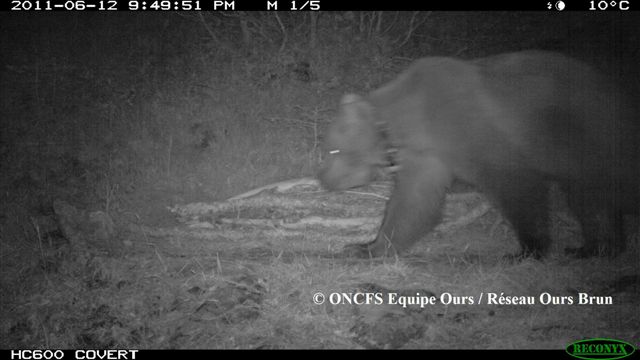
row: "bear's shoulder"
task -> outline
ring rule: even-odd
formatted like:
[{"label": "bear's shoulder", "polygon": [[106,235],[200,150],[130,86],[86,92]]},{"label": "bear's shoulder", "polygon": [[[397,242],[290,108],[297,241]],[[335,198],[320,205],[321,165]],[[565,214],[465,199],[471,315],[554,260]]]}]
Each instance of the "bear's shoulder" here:
[{"label": "bear's shoulder", "polygon": [[413,95],[422,94],[424,99],[439,98],[442,92],[446,93],[468,87],[481,82],[481,72],[477,64],[471,61],[447,57],[425,57],[415,61],[395,79],[369,94],[368,100],[375,104],[383,104],[409,98]]}]

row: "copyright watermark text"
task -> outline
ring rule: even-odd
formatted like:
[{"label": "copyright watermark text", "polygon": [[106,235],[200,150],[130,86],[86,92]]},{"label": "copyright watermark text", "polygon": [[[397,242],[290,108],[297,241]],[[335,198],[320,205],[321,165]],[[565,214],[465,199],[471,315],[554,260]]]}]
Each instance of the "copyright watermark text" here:
[{"label": "copyright watermark text", "polygon": [[393,292],[384,293],[380,292],[333,292],[326,294],[322,292],[316,292],[312,297],[314,303],[320,305],[327,302],[332,305],[398,305],[404,308],[416,306],[422,308],[433,305],[561,305],[613,305],[613,296],[593,296],[587,293],[579,293],[575,295],[566,295],[558,296],[545,292],[535,296],[529,296],[509,295],[504,293],[482,292],[477,295],[459,295],[446,292],[439,295],[415,293],[415,295],[410,295]]}]

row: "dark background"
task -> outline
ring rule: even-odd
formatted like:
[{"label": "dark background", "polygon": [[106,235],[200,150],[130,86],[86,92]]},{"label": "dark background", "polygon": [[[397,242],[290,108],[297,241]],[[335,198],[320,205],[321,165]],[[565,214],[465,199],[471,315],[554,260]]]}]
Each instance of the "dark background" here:
[{"label": "dark background", "polygon": [[[312,12],[140,13],[127,12],[111,13],[2,13],[0,47],[2,51],[2,162],[5,170],[0,181],[4,187],[29,187],[29,193],[52,187],[68,188],[118,186],[115,197],[150,185],[174,192],[192,193],[213,198],[223,198],[245,188],[287,177],[312,174],[318,159],[317,144],[322,134],[314,134],[313,128],[321,129],[330,119],[339,97],[346,92],[368,92],[405,68],[412,59],[427,56],[450,56],[470,58],[526,49],[552,50],[575,56],[614,76],[627,89],[637,92],[640,67],[638,17],[636,13],[593,12]],[[93,201],[105,201],[105,190],[98,190]]]}]

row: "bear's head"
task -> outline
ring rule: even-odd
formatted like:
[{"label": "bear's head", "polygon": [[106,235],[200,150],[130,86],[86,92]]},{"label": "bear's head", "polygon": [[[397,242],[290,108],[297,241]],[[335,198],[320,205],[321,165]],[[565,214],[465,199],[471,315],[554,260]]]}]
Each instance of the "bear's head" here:
[{"label": "bear's head", "polygon": [[386,151],[383,139],[377,126],[372,105],[357,95],[349,94],[343,97],[338,118],[330,125],[324,147],[325,153],[324,163],[319,174],[320,183],[328,190],[343,190],[367,184],[371,180],[377,169],[385,165]]}]

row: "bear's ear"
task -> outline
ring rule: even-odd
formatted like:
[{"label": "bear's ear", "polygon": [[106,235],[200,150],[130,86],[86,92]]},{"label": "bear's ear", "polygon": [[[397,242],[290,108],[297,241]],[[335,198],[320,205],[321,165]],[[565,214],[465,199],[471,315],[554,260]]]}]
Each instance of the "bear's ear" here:
[{"label": "bear's ear", "polygon": [[348,104],[358,102],[362,100],[362,99],[359,95],[351,93],[352,94],[346,94],[342,97],[341,104],[343,106]]},{"label": "bear's ear", "polygon": [[342,117],[345,123],[355,125],[357,126],[367,124],[371,122],[373,115],[373,108],[368,102],[361,97],[355,94],[347,94],[343,96],[341,104],[343,117]]}]

